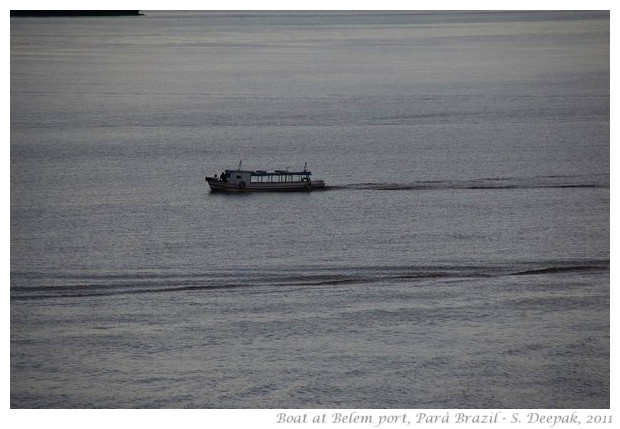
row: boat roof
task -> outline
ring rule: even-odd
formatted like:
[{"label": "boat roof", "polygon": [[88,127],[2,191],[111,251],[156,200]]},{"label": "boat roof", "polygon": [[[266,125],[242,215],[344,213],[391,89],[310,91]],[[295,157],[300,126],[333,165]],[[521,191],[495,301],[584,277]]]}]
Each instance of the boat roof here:
[{"label": "boat roof", "polygon": [[272,176],[295,175],[311,175],[311,172],[306,170],[298,172],[293,171],[277,170],[270,172],[263,170],[230,170],[228,169],[224,171],[227,173],[249,173],[255,176]]}]

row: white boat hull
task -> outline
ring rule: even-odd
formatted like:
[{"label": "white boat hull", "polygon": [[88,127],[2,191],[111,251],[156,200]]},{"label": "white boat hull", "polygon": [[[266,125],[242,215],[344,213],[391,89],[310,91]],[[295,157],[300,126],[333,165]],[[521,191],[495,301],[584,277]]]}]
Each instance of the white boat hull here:
[{"label": "white boat hull", "polygon": [[208,183],[212,192],[305,192],[325,189],[325,185],[324,181],[320,180],[296,182],[272,183],[245,183],[235,184],[221,181],[215,178],[205,177]]}]

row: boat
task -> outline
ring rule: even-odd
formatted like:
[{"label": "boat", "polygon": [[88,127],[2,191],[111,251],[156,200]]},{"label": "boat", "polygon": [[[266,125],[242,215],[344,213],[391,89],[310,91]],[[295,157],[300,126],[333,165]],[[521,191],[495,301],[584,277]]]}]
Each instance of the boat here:
[{"label": "boat", "polygon": [[274,170],[272,173],[265,170],[241,170],[241,160],[238,169],[234,170],[225,170],[219,176],[216,174],[212,177],[207,176],[205,179],[208,183],[212,192],[253,192],[260,191],[283,192],[306,191],[320,190],[325,189],[325,182],[322,180],[311,179],[311,172],[306,169],[307,163],[302,171]]}]

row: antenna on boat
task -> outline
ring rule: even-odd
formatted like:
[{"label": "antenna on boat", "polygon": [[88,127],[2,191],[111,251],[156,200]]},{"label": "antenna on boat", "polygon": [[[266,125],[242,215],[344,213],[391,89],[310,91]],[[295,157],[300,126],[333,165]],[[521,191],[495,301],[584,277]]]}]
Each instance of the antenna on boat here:
[{"label": "antenna on boat", "polygon": [[238,167],[239,172],[240,171],[242,162],[242,159],[240,159]]},{"label": "antenna on boat", "polygon": [[302,171],[306,171],[307,166],[307,162],[305,162],[304,165],[304,170]]}]

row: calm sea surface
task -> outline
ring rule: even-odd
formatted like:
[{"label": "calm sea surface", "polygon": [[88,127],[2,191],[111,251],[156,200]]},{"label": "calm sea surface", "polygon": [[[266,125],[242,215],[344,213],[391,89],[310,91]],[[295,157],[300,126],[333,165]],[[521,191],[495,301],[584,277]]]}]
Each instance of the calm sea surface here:
[{"label": "calm sea surface", "polygon": [[[140,17],[104,18],[11,18],[11,407],[22,408],[607,408],[610,404],[610,241],[610,64],[609,12],[391,13],[157,12]],[[204,178],[236,166],[241,158],[246,169],[309,169],[330,186],[326,191],[297,194],[211,195]]]}]

